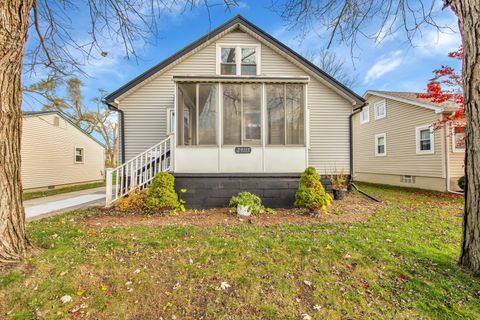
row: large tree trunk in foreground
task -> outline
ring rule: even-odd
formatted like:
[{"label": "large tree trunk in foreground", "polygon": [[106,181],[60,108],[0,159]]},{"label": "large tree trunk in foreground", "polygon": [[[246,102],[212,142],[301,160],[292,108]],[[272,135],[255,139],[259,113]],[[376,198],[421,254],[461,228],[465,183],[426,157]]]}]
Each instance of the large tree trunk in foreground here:
[{"label": "large tree trunk in foreground", "polygon": [[26,255],[27,242],[25,230],[25,216],[22,201],[22,191],[20,169],[21,156],[20,149],[22,121],[21,106],[22,97],[21,88],[21,78],[22,62],[27,37],[28,19],[32,1],[18,0],[1,0],[0,5],[0,264],[17,261]]},{"label": "large tree trunk in foreground", "polygon": [[456,12],[458,17],[463,40],[464,54],[463,71],[465,110],[468,121],[466,132],[466,145],[465,168],[466,181],[463,229],[461,255],[459,260],[459,264],[475,274],[480,274],[480,6],[477,0],[452,0],[451,4]]}]

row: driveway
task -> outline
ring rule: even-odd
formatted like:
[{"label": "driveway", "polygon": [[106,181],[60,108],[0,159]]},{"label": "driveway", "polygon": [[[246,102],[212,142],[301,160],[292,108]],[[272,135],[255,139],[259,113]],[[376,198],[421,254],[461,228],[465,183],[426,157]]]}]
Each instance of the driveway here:
[{"label": "driveway", "polygon": [[105,187],[101,187],[97,188],[61,194],[24,201],[25,212],[27,221],[34,220],[72,210],[105,204]]}]

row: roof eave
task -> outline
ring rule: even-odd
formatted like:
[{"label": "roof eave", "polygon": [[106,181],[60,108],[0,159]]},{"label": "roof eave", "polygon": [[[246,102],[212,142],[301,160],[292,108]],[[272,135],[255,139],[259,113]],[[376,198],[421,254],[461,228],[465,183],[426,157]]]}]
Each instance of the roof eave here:
[{"label": "roof eave", "polygon": [[288,55],[322,78],[336,90],[342,93],[346,98],[352,102],[352,105],[365,105],[365,100],[354,92],[342,84],[309,61],[270,35],[241,16],[237,15],[217,28],[198,39],[161,62],[130,81],[110,94],[106,96],[105,101],[112,104],[118,98],[172,63],[213,38],[223,32],[238,24],[252,31],[262,37],[267,41],[271,43]]}]

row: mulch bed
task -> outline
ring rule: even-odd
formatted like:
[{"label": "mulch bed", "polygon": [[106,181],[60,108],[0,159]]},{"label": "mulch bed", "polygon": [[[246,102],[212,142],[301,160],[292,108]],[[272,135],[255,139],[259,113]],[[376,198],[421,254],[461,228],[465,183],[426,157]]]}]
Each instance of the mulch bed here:
[{"label": "mulch bed", "polygon": [[365,221],[378,210],[383,207],[383,203],[378,203],[363,196],[350,194],[344,200],[338,201],[333,201],[327,213],[318,212],[313,214],[301,209],[277,209],[275,215],[267,214],[262,214],[246,218],[242,218],[229,212],[228,208],[220,208],[200,210],[195,210],[191,209],[176,215],[166,215],[159,213],[152,213],[146,214],[141,212],[131,213],[119,212],[113,208],[103,209],[92,215],[85,217],[84,223],[88,226],[93,227],[124,226],[138,225],[155,226],[186,226],[190,225],[195,226],[203,226],[251,224],[256,225],[299,224],[315,224],[360,222]]}]

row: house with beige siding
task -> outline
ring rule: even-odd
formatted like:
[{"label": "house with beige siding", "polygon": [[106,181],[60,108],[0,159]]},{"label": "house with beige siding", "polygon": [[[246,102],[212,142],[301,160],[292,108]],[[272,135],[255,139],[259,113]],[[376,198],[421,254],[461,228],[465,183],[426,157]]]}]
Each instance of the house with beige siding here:
[{"label": "house with beige siding", "polygon": [[61,114],[55,111],[40,111],[38,112],[23,112],[23,120],[21,150],[21,173],[23,189],[27,190],[53,188],[69,185],[100,181],[104,178],[105,148],[101,143]]},{"label": "house with beige siding", "polygon": [[240,191],[250,191],[260,195],[268,206],[291,206],[300,174],[307,166],[314,166],[322,175],[335,168],[349,174],[351,163],[349,119],[353,109],[364,104],[363,99],[288,47],[241,16],[236,16],[123,86],[105,98],[110,109],[118,111],[120,120],[120,158],[123,164],[110,173],[112,181],[107,180],[107,201],[114,201],[137,186],[144,187],[150,182],[155,172],[168,170],[174,174],[177,188],[186,188],[187,192],[182,196],[190,206],[206,207],[227,205],[230,197]]},{"label": "house with beige siding", "polygon": [[357,110],[353,117],[354,165],[354,178],[359,181],[419,188],[442,191],[460,191],[457,182],[460,177],[464,175],[464,129],[459,122],[447,122],[445,126],[434,130],[433,125],[453,114],[458,109],[453,102],[433,103],[425,99],[417,98],[417,93],[380,91],[366,91],[364,97],[368,104]]}]

